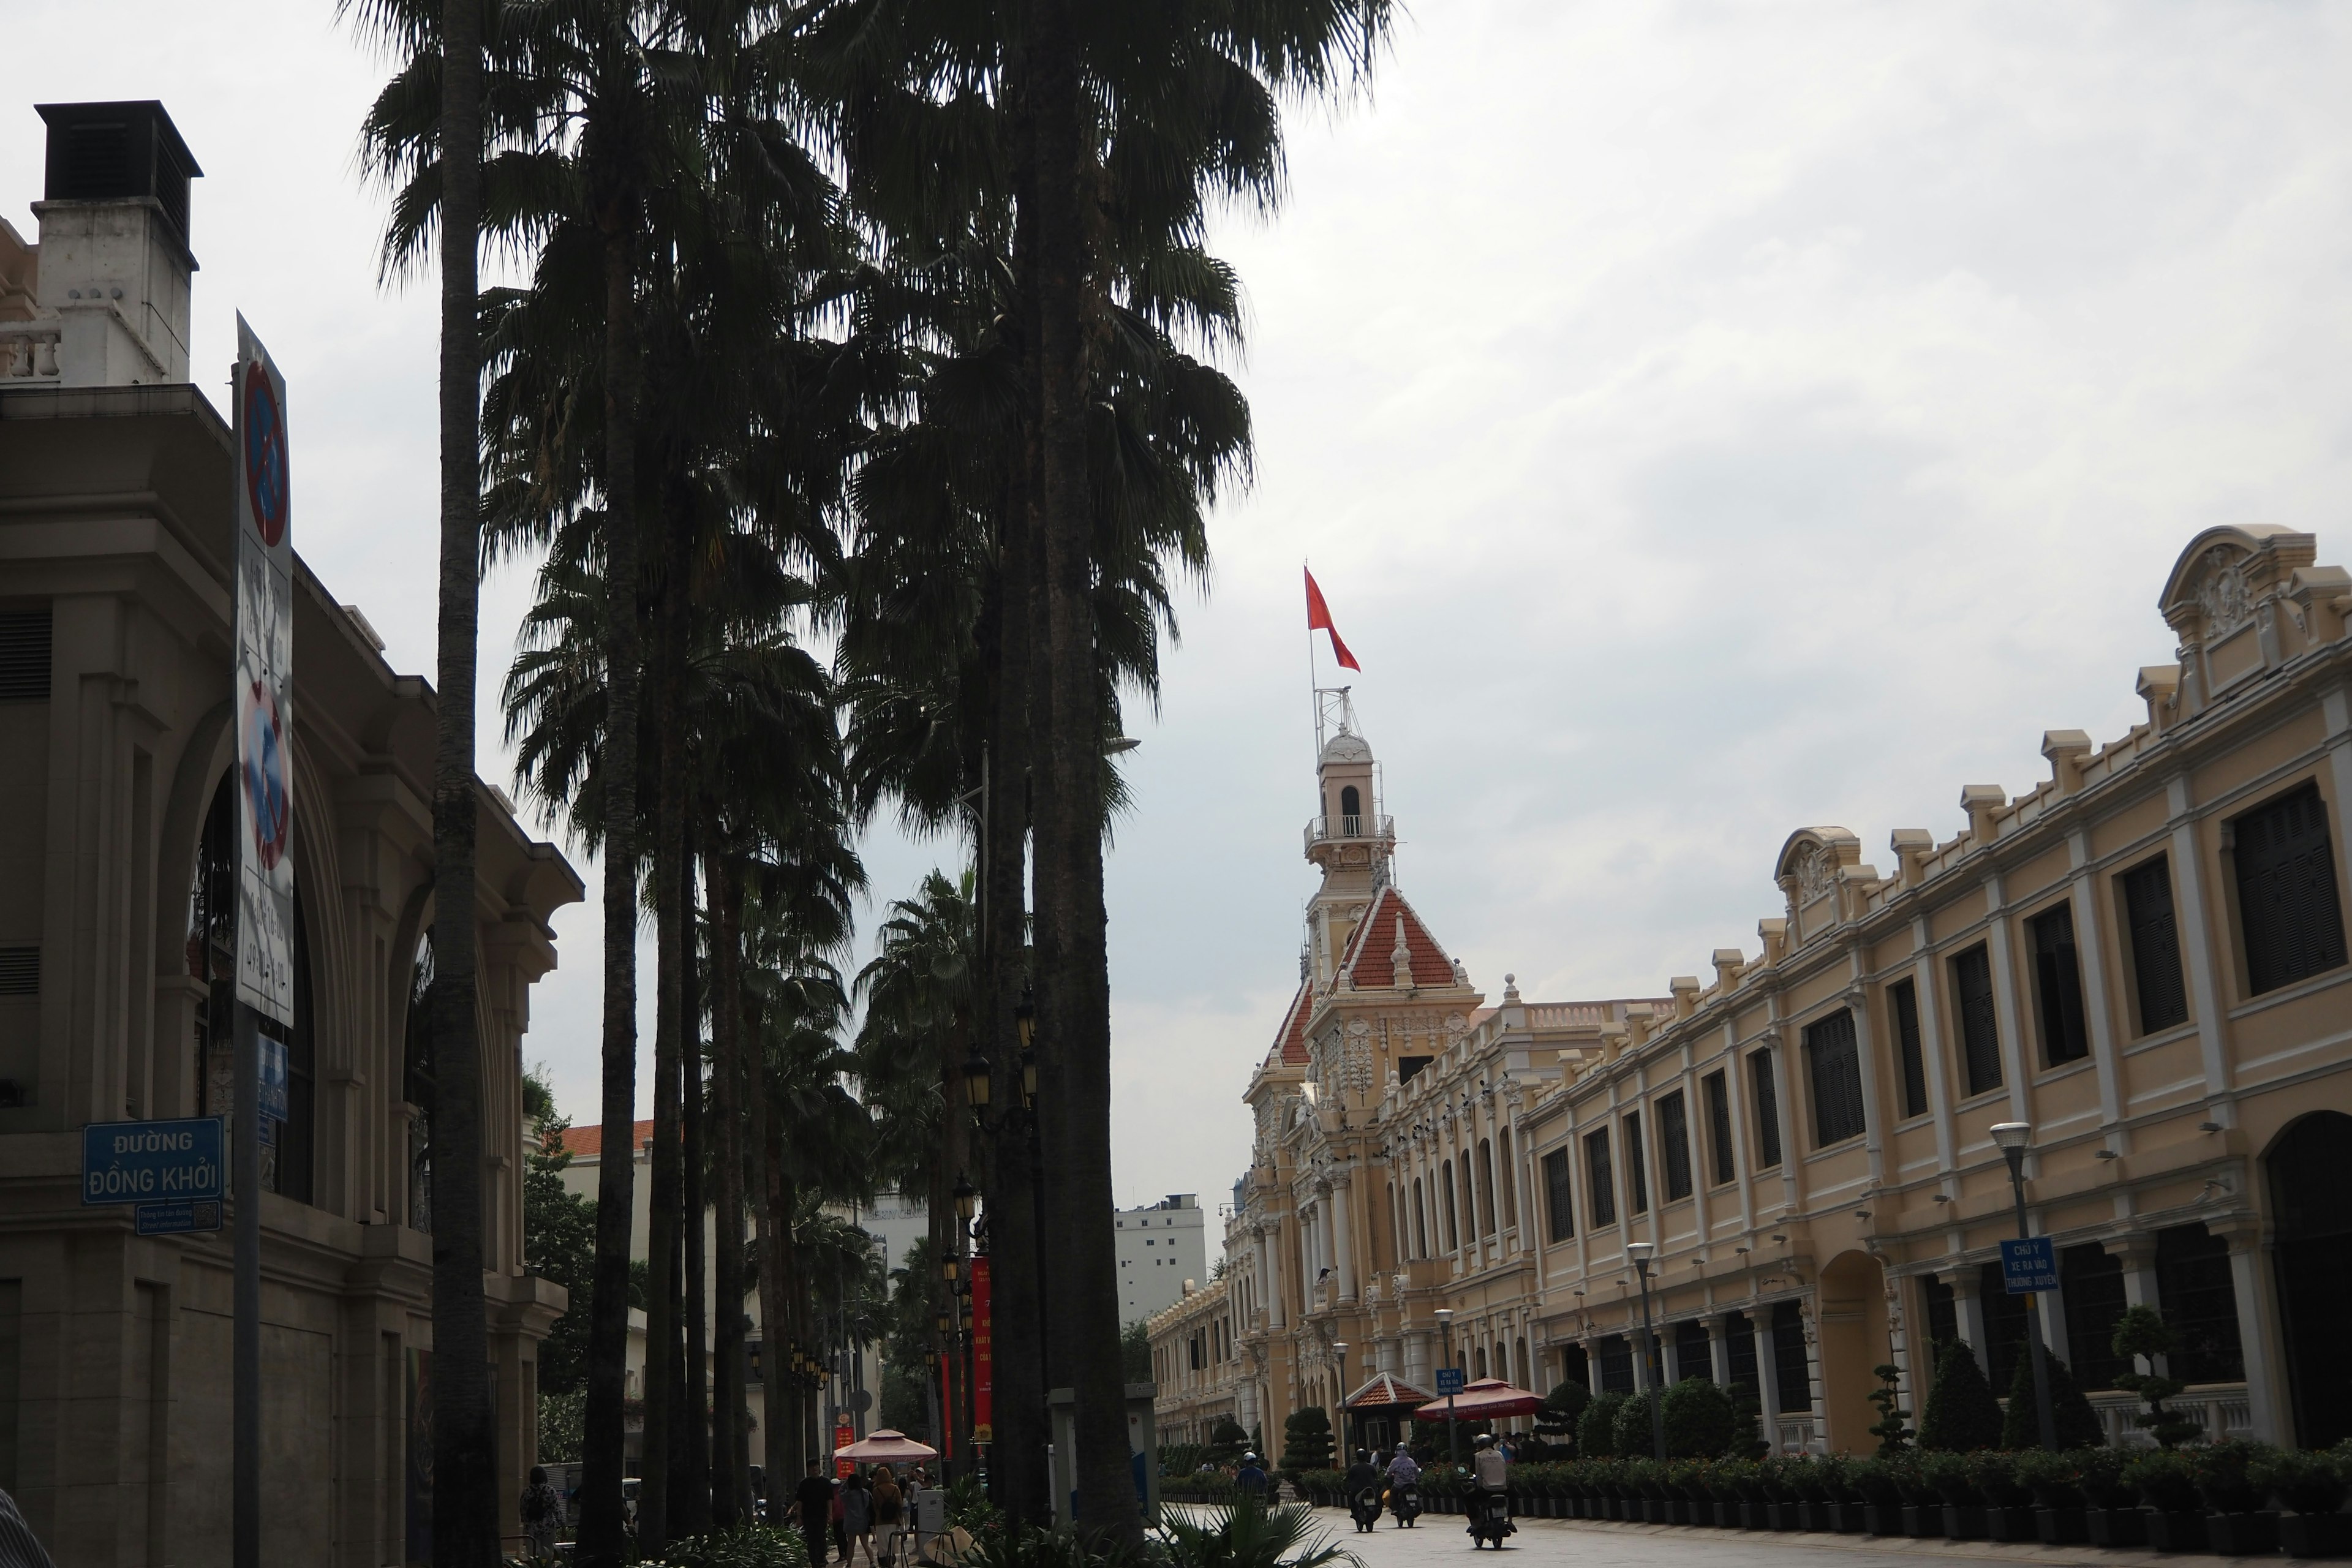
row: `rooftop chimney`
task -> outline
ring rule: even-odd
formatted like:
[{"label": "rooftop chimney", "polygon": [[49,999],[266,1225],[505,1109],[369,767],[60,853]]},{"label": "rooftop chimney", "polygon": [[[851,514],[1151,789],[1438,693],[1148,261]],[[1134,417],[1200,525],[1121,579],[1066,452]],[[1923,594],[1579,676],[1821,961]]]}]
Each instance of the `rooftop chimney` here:
[{"label": "rooftop chimney", "polygon": [[189,248],[189,182],[202,173],[159,101],[37,105],[48,128],[44,198],[33,206],[39,222],[37,296],[38,314],[58,323],[57,374],[65,385],[111,385],[187,382],[191,278],[197,265]]}]

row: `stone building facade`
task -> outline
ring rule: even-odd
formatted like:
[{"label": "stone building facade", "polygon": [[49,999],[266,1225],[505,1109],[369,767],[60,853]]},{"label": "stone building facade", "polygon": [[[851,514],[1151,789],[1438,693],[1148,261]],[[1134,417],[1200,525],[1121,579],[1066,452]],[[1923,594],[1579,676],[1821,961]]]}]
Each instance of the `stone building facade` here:
[{"label": "stone building facade", "polygon": [[[1970,785],[1957,837],[1896,829],[1883,875],[1843,827],[1800,828],[1772,863],[1782,907],[1758,927],[1760,952],[1725,947],[1653,1002],[1482,1006],[1462,981],[1449,988],[1408,905],[1375,877],[1336,888],[1328,864],[1319,911],[1370,910],[1333,969],[1314,968],[1248,1094],[1260,1136],[1228,1231],[1228,1275],[1245,1329],[1231,1375],[1273,1430],[1297,1405],[1333,1402],[1339,1342],[1371,1347],[1347,1361],[1347,1377],[1391,1369],[1428,1388],[1437,1307],[1451,1309],[1454,1363],[1541,1388],[1563,1375],[1631,1392],[1641,1384],[1639,1283],[1623,1244],[1649,1241],[1658,1361],[1669,1381],[1700,1374],[1749,1390],[1779,1448],[1864,1449],[1878,1363],[1898,1365],[1915,1405],[1938,1342],[1965,1340],[2005,1391],[2032,1311],[2087,1390],[2113,1387],[2108,1332],[2126,1304],[2158,1304],[2189,1342],[2171,1367],[2210,1432],[2325,1446],[2352,1424],[2352,1354],[2328,1328],[2352,1277],[2352,977],[2346,952],[2347,800],[2352,798],[2352,582],[2304,533],[2227,527],[2191,541],[2158,595],[2179,660],[2137,672],[2147,720],[2104,747],[2077,731],[2043,735],[2049,778],[2023,795]],[[1989,1128],[2014,1121],[2033,1128],[2024,1167],[2032,1227],[2057,1246],[2062,1285],[2027,1303],[2000,1286],[1997,1243],[2015,1232],[2010,1176]],[[2131,1438],[2126,1395],[2094,1392],[2117,1441]]]},{"label": "stone building facade", "polygon": [[[0,1479],[60,1563],[226,1563],[230,1551],[230,1233],[140,1237],[129,1208],[81,1206],[78,1163],[84,1123],[224,1114],[236,1084],[227,1065],[233,918],[231,431],[190,379],[186,343],[188,180],[196,170],[159,104],[53,107],[50,175],[37,248],[0,234],[12,288],[0,296]],[[368,1566],[420,1560],[430,1507],[431,1174],[422,1137],[434,1074],[417,1026],[433,901],[430,806],[435,697],[425,680],[392,669],[364,618],[298,565],[294,627],[293,851],[299,893],[288,1106],[263,1171],[264,1560]],[[531,984],[556,962],[548,918],[583,889],[559,852],[526,834],[498,791],[479,790],[480,1005],[488,1309],[502,1496],[512,1509],[535,1444],[535,1351],[565,1299],[523,1268],[520,1048]],[[105,157],[59,157],[56,142],[110,138]]]}]

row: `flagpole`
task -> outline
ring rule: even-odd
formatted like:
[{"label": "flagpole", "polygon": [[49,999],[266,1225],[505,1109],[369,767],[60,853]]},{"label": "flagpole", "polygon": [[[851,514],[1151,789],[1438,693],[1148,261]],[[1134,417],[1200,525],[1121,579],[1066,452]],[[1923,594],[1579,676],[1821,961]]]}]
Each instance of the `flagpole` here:
[{"label": "flagpole", "polygon": [[[1306,635],[1309,654],[1310,699],[1310,742],[1316,749],[1314,762],[1318,769],[1320,762],[1319,739],[1319,700],[1315,654],[1314,630],[1311,615]],[[1311,580],[1311,563],[1303,556],[1302,561],[1303,582]],[[1318,787],[1318,816],[1323,814]]]}]

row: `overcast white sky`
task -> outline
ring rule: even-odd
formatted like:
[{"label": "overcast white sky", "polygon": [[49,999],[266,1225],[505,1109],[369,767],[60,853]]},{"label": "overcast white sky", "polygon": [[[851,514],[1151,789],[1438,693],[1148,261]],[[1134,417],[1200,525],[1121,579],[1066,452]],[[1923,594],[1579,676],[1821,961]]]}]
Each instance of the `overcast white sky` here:
[{"label": "overcast white sky", "polygon": [[[1216,517],[1213,593],[1189,600],[1159,720],[1134,719],[1136,815],[1120,824],[1110,871],[1120,1202],[1193,1190],[1213,1204],[1245,1163],[1250,1128],[1236,1100],[1294,984],[1312,761],[1297,566],[1308,556],[1364,668],[1355,693],[1402,834],[1401,884],[1490,994],[1513,970],[1530,998],[1653,994],[1776,910],[1772,856],[1797,825],[1843,823],[1883,867],[1890,827],[1957,828],[1962,784],[2032,784],[2046,727],[2116,735],[2135,718],[2134,670],[2172,656],[2153,601],[2174,555],[2200,527],[2258,520],[2320,532],[2323,561],[2352,557],[2340,519],[2352,437],[2352,11],[2290,4],[1774,5],[1419,0],[1365,105],[1295,121],[1288,210],[1217,236],[1248,286],[1255,331],[1241,377],[1258,421],[1256,488]],[[32,100],[161,97],[207,173],[194,197],[200,380],[224,381],[242,308],[289,376],[299,550],[385,634],[398,668],[431,673],[434,463],[430,289],[380,290],[372,257],[381,203],[352,178],[355,126],[383,72],[317,0],[194,6],[160,0],[5,0],[14,98],[0,108],[0,213],[30,236],[42,139]],[[528,1044],[577,1117],[594,1116],[598,917],[592,904],[558,918],[562,966],[538,988]],[[509,572],[486,601],[486,704],[530,584]],[[877,899],[898,895],[950,847],[873,845]]]}]

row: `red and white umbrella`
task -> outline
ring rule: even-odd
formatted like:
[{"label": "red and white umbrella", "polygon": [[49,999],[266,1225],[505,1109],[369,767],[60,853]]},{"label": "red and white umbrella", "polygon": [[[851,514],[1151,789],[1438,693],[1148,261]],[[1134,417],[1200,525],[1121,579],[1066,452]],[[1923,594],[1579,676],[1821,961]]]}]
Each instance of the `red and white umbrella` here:
[{"label": "red and white umbrella", "polygon": [[835,1449],[835,1458],[868,1463],[903,1463],[930,1460],[938,1458],[938,1450],[893,1429],[876,1429],[866,1439]]},{"label": "red and white umbrella", "polygon": [[1450,1405],[1442,1395],[1415,1411],[1417,1420],[1444,1421],[1450,1417],[1462,1421],[1489,1420],[1534,1414],[1543,1406],[1543,1396],[1515,1387],[1499,1379],[1488,1378],[1470,1382]]}]

